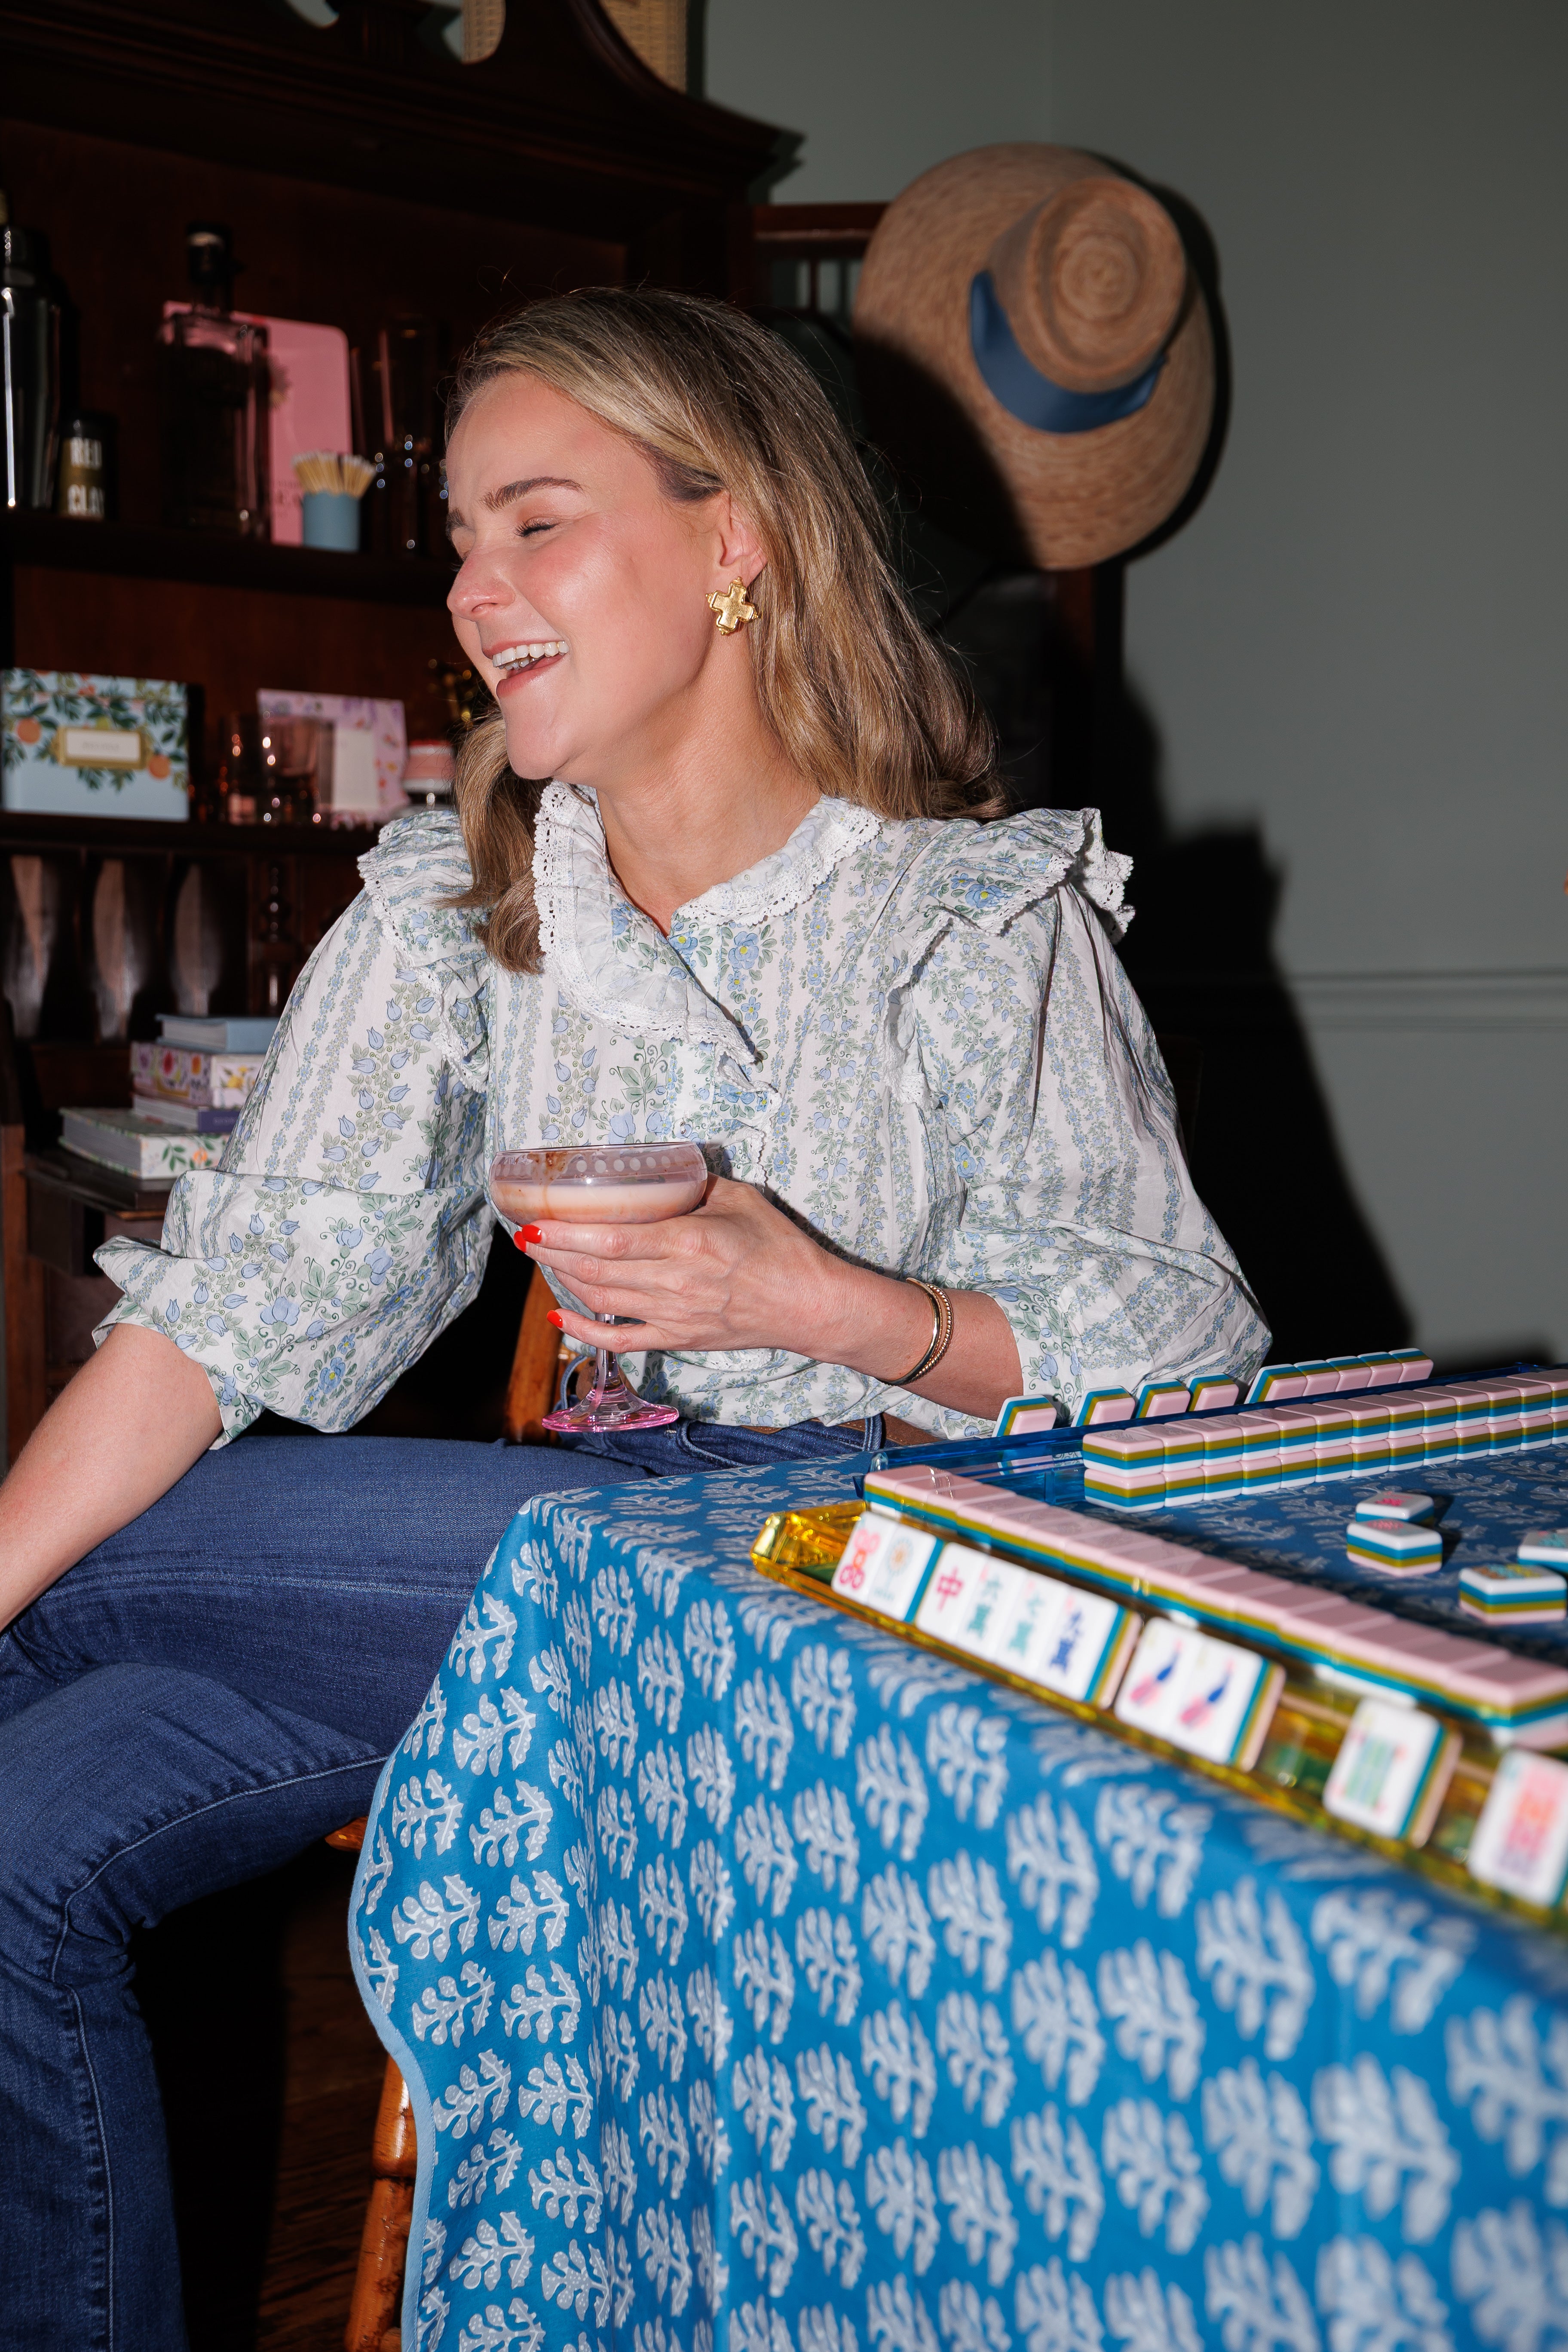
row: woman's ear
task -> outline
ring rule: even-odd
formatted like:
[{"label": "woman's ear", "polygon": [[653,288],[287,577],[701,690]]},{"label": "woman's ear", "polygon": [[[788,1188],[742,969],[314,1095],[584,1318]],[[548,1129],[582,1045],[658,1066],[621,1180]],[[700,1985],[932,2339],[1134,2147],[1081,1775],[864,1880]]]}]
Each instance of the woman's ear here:
[{"label": "woman's ear", "polygon": [[715,584],[721,589],[736,578],[748,587],[767,566],[768,555],[761,536],[748,514],[734,502],[728,492],[720,493],[714,503],[715,549]]}]

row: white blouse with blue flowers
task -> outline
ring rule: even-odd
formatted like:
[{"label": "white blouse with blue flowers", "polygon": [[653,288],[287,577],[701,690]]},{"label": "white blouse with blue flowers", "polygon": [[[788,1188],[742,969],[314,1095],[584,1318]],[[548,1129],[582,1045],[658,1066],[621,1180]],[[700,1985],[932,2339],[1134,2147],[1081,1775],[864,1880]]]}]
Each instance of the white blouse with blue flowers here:
[{"label": "white blouse with blue flowers", "polygon": [[[1252,1367],[1268,1337],[1225,1244],[1193,1188],[1176,1134],[1172,1092],[1146,1020],[1114,953],[1128,861],[1104,850],[1097,812],[1032,812],[995,824],[887,820],[840,799],[820,799],[780,852],[679,909],[666,939],[617,887],[591,794],[553,783],[544,793],[534,856],[544,972],[522,977],[496,966],[450,902],[469,878],[458,824],[447,812],[422,813],[392,824],[360,863],[366,887],[310,957],[281,1021],[258,1087],[215,1169],[184,1176],[173,1189],[160,1248],[117,1238],[97,1258],[125,1294],[110,1317],[163,1331],[207,1370],[230,1437],[265,1408],[327,1431],[348,1428],[476,1296],[496,1222],[483,1190],[488,1158],[507,1144],[684,1136],[702,1140],[716,1169],[760,1186],[825,1244],[857,1263],[991,1294],[1013,1324],[1026,1392],[1052,1391],[1071,1407],[1089,1387]],[[633,1383],[698,1419],[772,1426],[889,1411],[944,1436],[974,1433],[984,1424],[844,1368],[779,1349],[625,1358]]]}]

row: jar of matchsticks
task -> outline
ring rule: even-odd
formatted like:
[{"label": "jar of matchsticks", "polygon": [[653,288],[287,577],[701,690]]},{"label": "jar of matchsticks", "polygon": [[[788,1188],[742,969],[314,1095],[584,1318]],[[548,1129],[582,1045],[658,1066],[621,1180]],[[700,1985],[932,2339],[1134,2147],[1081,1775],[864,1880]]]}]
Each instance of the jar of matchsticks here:
[{"label": "jar of matchsticks", "polygon": [[301,492],[303,545],[339,551],[357,551],[360,545],[360,501],[375,475],[375,467],[362,457],[327,452],[306,452],[291,461]]}]

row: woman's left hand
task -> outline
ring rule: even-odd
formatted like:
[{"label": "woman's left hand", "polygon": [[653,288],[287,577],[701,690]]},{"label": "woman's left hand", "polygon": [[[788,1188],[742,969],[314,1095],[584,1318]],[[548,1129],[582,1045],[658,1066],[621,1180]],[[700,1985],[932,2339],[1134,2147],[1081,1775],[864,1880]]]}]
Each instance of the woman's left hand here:
[{"label": "woman's left hand", "polygon": [[575,1339],[618,1352],[779,1349],[821,1360],[847,1361],[843,1349],[863,1339],[864,1313],[855,1316],[856,1292],[868,1281],[891,1296],[876,1306],[896,1317],[889,1356],[896,1357],[907,1333],[903,1364],[920,1355],[930,1311],[913,1286],[862,1275],[819,1246],[753,1186],[718,1178],[697,1210],[662,1223],[591,1227],[552,1223],[528,1228],[527,1255],[556,1273],[576,1297],[595,1310],[631,1319],[612,1328],[562,1308],[560,1327]]}]

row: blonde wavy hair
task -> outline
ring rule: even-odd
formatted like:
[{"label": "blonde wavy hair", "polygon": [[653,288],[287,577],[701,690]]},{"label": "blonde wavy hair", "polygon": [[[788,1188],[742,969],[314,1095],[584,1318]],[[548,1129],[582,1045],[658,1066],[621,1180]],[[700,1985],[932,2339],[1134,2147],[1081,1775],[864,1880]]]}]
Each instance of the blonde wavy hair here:
[{"label": "blonde wavy hair", "polygon": [[[762,617],[748,635],[762,715],[792,763],[822,789],[894,818],[996,817],[1006,806],[996,779],[994,733],[967,685],[918,621],[891,569],[885,517],[858,457],[812,373],[781,339],[731,306],[670,291],[589,289],[542,300],[489,328],[459,364],[447,401],[447,436],[482,387],[513,371],[534,375],[636,444],[673,500],[695,503],[727,489],[758,529],[769,559],[753,589]],[[476,723],[458,751],[455,798],[472,871],[472,887],[456,903],[483,910],[481,935],[496,961],[518,972],[542,968],[532,882],[533,828],[543,782],[518,778],[509,766],[499,711]]]}]

